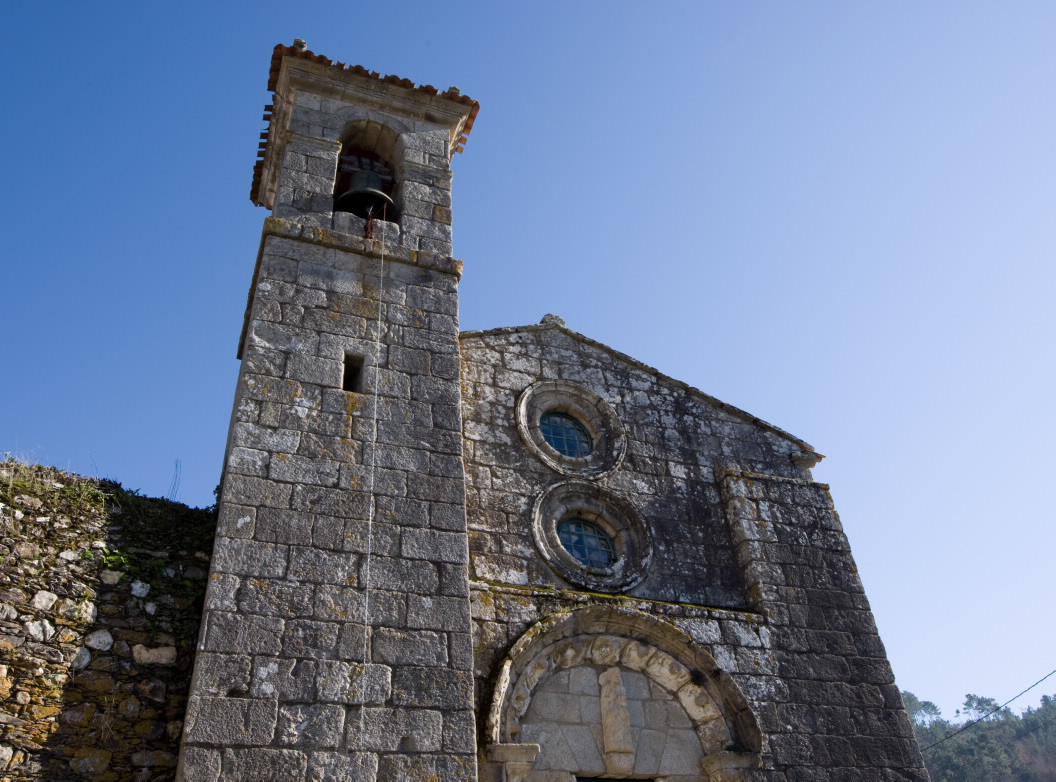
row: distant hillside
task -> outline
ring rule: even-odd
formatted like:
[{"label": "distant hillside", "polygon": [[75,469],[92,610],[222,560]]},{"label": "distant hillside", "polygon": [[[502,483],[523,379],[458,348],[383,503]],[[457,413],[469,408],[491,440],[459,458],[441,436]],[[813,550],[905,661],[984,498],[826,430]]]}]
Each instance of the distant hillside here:
[{"label": "distant hillside", "polygon": [[120,782],[173,779],[215,527],[214,512],[137,494],[116,483],[85,478],[9,459],[0,463],[0,780],[92,780]]},{"label": "distant hillside", "polygon": [[943,720],[939,710],[932,702],[919,700],[913,693],[903,692],[903,700],[914,722],[914,729],[933,782],[948,780],[958,782],[1051,782],[1056,779],[1056,696],[1042,696],[1039,708],[1027,708],[1020,716],[1001,708],[995,699],[969,694],[953,721]]}]

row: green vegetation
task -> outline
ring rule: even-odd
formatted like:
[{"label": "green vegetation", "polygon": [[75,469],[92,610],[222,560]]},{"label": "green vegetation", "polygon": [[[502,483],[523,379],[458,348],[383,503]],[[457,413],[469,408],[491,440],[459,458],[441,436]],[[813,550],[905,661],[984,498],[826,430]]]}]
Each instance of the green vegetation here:
[{"label": "green vegetation", "polygon": [[1027,708],[1020,716],[989,698],[968,693],[961,709],[957,711],[953,721],[945,720],[934,703],[920,700],[912,693],[904,691],[902,695],[930,774],[934,781],[953,780],[960,782],[1041,782],[1056,779],[1056,696],[1042,696],[1039,708]]}]

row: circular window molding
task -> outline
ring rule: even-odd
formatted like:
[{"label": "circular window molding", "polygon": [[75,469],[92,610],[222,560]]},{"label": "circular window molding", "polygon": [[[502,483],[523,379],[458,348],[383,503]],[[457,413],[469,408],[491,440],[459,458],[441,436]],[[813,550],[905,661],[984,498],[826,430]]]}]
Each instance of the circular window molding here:
[{"label": "circular window molding", "polygon": [[[602,397],[578,385],[564,381],[543,381],[531,385],[521,393],[516,408],[517,428],[522,439],[532,453],[544,463],[556,471],[569,476],[599,478],[610,473],[620,465],[626,450],[626,438],[623,427],[610,406]],[[589,451],[584,455],[567,455],[547,441],[542,424],[543,417],[548,416],[550,421],[556,416],[567,416],[582,426],[589,438]]]},{"label": "circular window molding", "polygon": [[[539,496],[534,504],[531,525],[534,542],[541,556],[563,579],[593,591],[618,592],[627,590],[641,582],[647,573],[652,556],[651,538],[635,507],[624,498],[599,488],[595,484],[579,481],[567,481],[550,487]],[[573,544],[566,545],[561,538],[562,524],[578,520],[588,522],[606,535],[613,548],[611,565],[592,566],[583,562],[582,552]]]}]

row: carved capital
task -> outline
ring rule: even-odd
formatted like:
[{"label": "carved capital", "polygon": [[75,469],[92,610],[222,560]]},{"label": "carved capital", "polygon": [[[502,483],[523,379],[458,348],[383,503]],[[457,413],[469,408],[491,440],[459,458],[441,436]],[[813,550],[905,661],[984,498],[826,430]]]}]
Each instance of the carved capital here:
[{"label": "carved capital", "polygon": [[706,776],[708,782],[742,782],[744,778],[744,771],[759,767],[759,756],[753,753],[744,753],[724,751],[710,753],[701,760],[701,767]]},{"label": "carved capital", "polygon": [[487,750],[489,759],[501,765],[505,774],[505,782],[522,782],[532,768],[541,748],[539,744],[524,744],[509,743],[505,744],[491,744]]}]

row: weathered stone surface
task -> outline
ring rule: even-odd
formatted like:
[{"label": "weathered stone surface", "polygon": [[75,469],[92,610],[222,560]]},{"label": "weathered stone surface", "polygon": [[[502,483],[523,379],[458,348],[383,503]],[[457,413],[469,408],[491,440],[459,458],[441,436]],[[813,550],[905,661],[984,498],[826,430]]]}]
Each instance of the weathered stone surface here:
[{"label": "weathered stone surface", "polygon": [[468,672],[446,670],[435,667],[419,667],[407,666],[396,668],[393,675],[391,703],[398,706],[418,706],[443,709],[457,709],[472,697],[472,675]]},{"label": "weathered stone surface", "polygon": [[23,625],[26,635],[30,638],[37,641],[43,641],[48,640],[55,634],[55,629],[51,622],[46,619],[25,622]]},{"label": "weathered stone surface", "polygon": [[378,779],[404,779],[408,780],[441,779],[453,782],[469,782],[476,779],[476,769],[474,759],[466,756],[447,753],[441,754],[416,754],[405,754],[383,755],[379,761]]},{"label": "weathered stone surface", "polygon": [[30,607],[36,610],[42,611],[46,611],[50,609],[58,599],[58,596],[52,592],[41,590],[36,593],[30,603]]},{"label": "weathered stone surface", "polygon": [[269,579],[246,578],[242,581],[238,595],[238,610],[252,614],[290,618],[312,616],[314,591],[311,586],[294,582]]},{"label": "weathered stone surface", "polygon": [[298,658],[312,658],[325,659],[333,656],[336,648],[341,627],[338,623],[301,620],[294,620],[286,623],[286,629],[283,640],[283,653],[289,657]]},{"label": "weathered stone surface", "polygon": [[173,646],[166,646],[150,648],[141,644],[137,644],[132,647],[133,658],[137,663],[145,665],[171,665],[175,663],[177,659],[177,649]]},{"label": "weathered stone surface", "polygon": [[88,666],[92,660],[92,655],[83,646],[77,650],[71,663],[71,669],[75,671],[81,670]]},{"label": "weathered stone surface", "polygon": [[417,529],[408,529],[403,531],[401,538],[401,553],[408,558],[443,562],[462,563],[467,561],[466,540],[463,534],[433,530]]},{"label": "weathered stone surface", "polygon": [[304,778],[307,770],[307,756],[302,752],[291,750],[261,749],[227,749],[223,755],[222,777],[243,780],[295,780]]},{"label": "weathered stone surface", "polygon": [[276,735],[280,744],[292,746],[300,746],[316,748],[336,748],[341,744],[346,710],[339,706],[317,705],[295,705],[283,707],[280,711]]},{"label": "weathered stone surface", "polygon": [[359,747],[364,750],[392,752],[409,742],[413,741],[415,751],[426,752],[438,751],[442,743],[443,718],[440,712],[432,710],[403,708],[365,708],[350,712],[346,723],[347,745]]},{"label": "weathered stone surface", "polygon": [[391,628],[379,628],[373,635],[373,651],[375,659],[380,662],[401,665],[443,666],[447,660],[447,640],[445,635],[436,632],[403,630]]},{"label": "weathered stone surface", "polygon": [[220,777],[222,766],[222,752],[206,750],[192,747],[188,747],[181,752],[183,778],[190,780],[203,780],[203,782],[217,782]]},{"label": "weathered stone surface", "polygon": [[[372,589],[399,591],[405,591],[420,595],[435,595],[439,589],[439,575],[433,563],[380,557],[373,557],[370,565],[368,586]],[[361,583],[366,577],[366,562],[361,567]]]},{"label": "weathered stone surface", "polygon": [[276,654],[281,648],[284,623],[280,620],[222,612],[213,612],[209,617],[205,633],[204,649],[216,652],[241,653],[250,650],[264,654]]},{"label": "weathered stone surface", "polygon": [[444,630],[465,626],[469,621],[470,609],[467,601],[461,598],[432,597],[416,595],[408,595],[407,600],[407,624],[409,628]]},{"label": "weathered stone surface", "polygon": [[73,771],[86,776],[98,775],[105,771],[108,767],[112,758],[112,753],[106,750],[84,748],[76,751],[69,765]]},{"label": "weathered stone surface", "polygon": [[330,552],[304,546],[291,547],[289,577],[292,581],[300,581],[318,584],[326,584],[355,585],[358,560],[356,556],[342,552]]},{"label": "weathered stone surface", "polygon": [[310,703],[317,699],[316,679],[317,675],[317,663],[313,661],[255,656],[253,660],[252,681],[250,693],[253,697],[268,699],[280,699],[286,702]]},{"label": "weathered stone surface", "polygon": [[150,585],[144,582],[136,580],[132,582],[130,589],[133,596],[140,598],[145,598],[150,592]]},{"label": "weathered stone surface", "polygon": [[160,704],[166,701],[168,693],[168,685],[163,681],[159,679],[151,677],[152,678],[144,678],[137,681],[134,689],[137,695],[145,701],[156,704]]},{"label": "weathered stone surface", "polygon": [[102,651],[107,651],[113,646],[113,638],[110,632],[104,628],[91,633],[85,637],[85,645],[90,648]]},{"label": "weathered stone surface", "polygon": [[317,683],[318,696],[321,701],[327,702],[360,705],[382,705],[389,699],[392,690],[391,670],[388,666],[373,664],[364,665],[339,661],[320,661]]},{"label": "weathered stone surface", "polygon": [[367,753],[313,752],[309,761],[307,780],[311,782],[373,782],[377,780],[378,755]]},{"label": "weathered stone surface", "polygon": [[189,742],[206,744],[217,742],[227,746],[234,745],[262,746],[271,742],[277,718],[277,704],[273,701],[226,697],[192,697],[188,705],[186,735]]},{"label": "weathered stone surface", "polygon": [[[33,504],[40,512],[31,525],[10,526],[6,483],[0,482],[0,521],[14,538],[0,544],[0,580],[6,583],[0,590],[0,647],[5,652],[0,671],[0,747],[18,747],[0,755],[0,764],[13,779],[132,779],[134,757],[153,756],[156,774],[170,774],[180,736],[165,733],[165,724],[182,722],[199,613],[180,571],[193,562],[205,563],[198,555],[204,526],[212,527],[208,514],[168,504],[160,511],[154,500],[127,493],[110,483],[69,476],[49,468],[7,461],[0,468],[35,494]],[[157,701],[147,701],[136,695],[138,686],[153,679],[132,649],[137,645],[152,649],[169,647]],[[148,605],[124,584],[150,582],[153,599]],[[169,521],[178,513],[184,526],[175,545]]]},{"label": "weathered stone surface", "polygon": [[214,561],[214,568],[217,572],[251,576],[262,578],[277,578],[285,575],[289,554],[289,547],[249,540],[233,539],[226,545],[217,551]]}]

